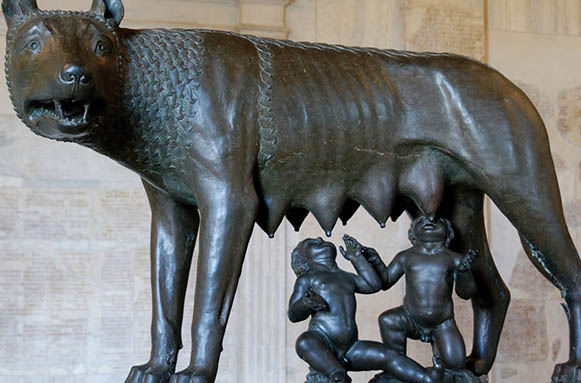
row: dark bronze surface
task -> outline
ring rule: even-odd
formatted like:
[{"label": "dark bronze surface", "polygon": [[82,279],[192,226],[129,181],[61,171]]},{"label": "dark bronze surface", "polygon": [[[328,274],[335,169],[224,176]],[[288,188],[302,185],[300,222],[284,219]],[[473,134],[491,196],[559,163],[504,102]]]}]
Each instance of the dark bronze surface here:
[{"label": "dark bronze surface", "polygon": [[297,229],[310,210],[327,233],[332,230],[338,217],[346,222],[361,204],[381,225],[406,211],[413,217],[437,214],[451,220],[457,229],[453,251],[479,250],[480,256],[472,269],[478,287],[473,303],[475,314],[474,346],[466,365],[478,375],[487,373],[493,363],[510,296],[492,260],[484,232],[483,197],[487,193],[518,230],[526,251],[536,267],[560,289],[569,307],[570,361],[555,368],[555,378],[576,376],[581,365],[581,289],[578,277],[581,264],[567,229],[544,124],[528,97],[494,69],[468,58],[447,54],[427,54],[272,40],[223,32],[199,30],[131,30],[118,27],[124,15],[121,0],[94,0],[90,12],[40,11],[33,0],[3,0],[2,7],[8,25],[6,66],[8,86],[17,114],[32,131],[47,138],[76,142],[100,152],[136,172],[143,180],[153,212],[152,232],[153,312],[151,361],[132,370],[127,382],[163,382],[173,373],[179,347],[184,295],[195,237],[200,236],[191,364],[186,370],[172,376],[172,382],[212,382],[215,377],[225,329],[249,239],[255,221],[269,234],[274,233],[285,215]]}]

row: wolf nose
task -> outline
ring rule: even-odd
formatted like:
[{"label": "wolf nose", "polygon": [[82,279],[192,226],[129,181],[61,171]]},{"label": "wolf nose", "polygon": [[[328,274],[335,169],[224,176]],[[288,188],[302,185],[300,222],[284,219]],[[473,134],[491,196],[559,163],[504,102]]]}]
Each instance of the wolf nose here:
[{"label": "wolf nose", "polygon": [[66,85],[71,85],[75,84],[80,85],[87,86],[92,84],[92,80],[90,75],[81,67],[77,65],[71,64],[66,64],[59,76],[61,82]]}]

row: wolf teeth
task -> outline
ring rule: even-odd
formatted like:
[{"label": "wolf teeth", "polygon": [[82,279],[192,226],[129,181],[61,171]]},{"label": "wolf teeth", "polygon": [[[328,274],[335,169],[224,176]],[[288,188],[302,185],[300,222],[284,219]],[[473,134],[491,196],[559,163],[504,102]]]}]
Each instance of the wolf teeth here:
[{"label": "wolf teeth", "polygon": [[90,104],[84,104],[84,113],[82,119],[82,121],[86,121],[87,120]]},{"label": "wolf teeth", "polygon": [[90,102],[84,103],[73,101],[69,102],[55,99],[54,100],[40,101],[34,101],[29,113],[28,120],[33,121],[42,118],[48,118],[67,125],[79,125],[87,122],[92,109]]},{"label": "wolf teeth", "polygon": [[58,117],[62,120],[66,119],[65,118],[61,103],[59,101],[55,100],[53,101],[54,103],[55,110],[56,112]]}]

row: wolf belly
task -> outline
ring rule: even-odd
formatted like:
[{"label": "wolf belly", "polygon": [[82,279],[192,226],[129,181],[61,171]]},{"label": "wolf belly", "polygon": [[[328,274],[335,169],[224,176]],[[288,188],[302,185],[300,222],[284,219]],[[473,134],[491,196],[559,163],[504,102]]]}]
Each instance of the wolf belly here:
[{"label": "wolf belly", "polygon": [[[260,141],[258,187],[263,202],[258,222],[267,233],[273,234],[285,215],[297,229],[310,211],[328,234],[340,217],[345,223],[361,204],[382,226],[390,216],[395,220],[405,208],[396,204],[397,198],[408,197],[425,212],[435,213],[444,190],[444,183],[452,181],[454,177],[444,178],[441,163],[464,150],[460,143],[436,142],[442,138],[458,136],[456,132],[463,129],[466,116],[448,114],[445,110],[451,98],[433,78],[439,72],[428,65],[410,65],[410,58],[423,58],[437,68],[439,55],[416,55],[397,52],[256,39],[255,43],[260,59],[260,77],[258,106]],[[431,107],[422,109],[415,101],[422,97],[432,97]],[[468,180],[467,172],[458,166],[456,176]],[[305,174],[317,174],[317,178],[304,182]],[[458,153],[451,153],[455,144],[458,148]],[[441,134],[443,129],[450,130],[449,134]]]}]

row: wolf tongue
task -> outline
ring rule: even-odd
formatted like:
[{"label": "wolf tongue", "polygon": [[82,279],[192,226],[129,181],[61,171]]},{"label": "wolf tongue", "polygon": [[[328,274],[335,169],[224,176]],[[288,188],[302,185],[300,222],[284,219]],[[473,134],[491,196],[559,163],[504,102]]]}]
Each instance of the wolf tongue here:
[{"label": "wolf tongue", "polygon": [[55,100],[54,99],[54,104],[55,110],[58,116],[61,120],[64,119],[64,114],[61,103],[59,101]]}]

